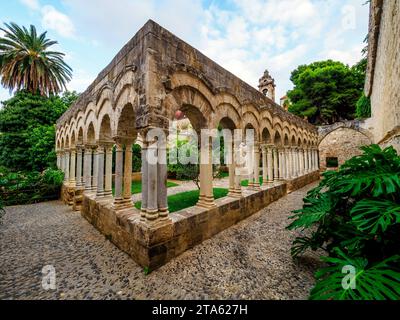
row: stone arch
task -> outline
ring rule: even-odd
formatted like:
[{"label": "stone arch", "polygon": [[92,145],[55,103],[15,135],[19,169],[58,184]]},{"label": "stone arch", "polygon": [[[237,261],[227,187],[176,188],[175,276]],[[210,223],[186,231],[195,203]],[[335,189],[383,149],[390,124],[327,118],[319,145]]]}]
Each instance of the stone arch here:
[{"label": "stone arch", "polygon": [[105,100],[109,100],[111,103],[112,105],[113,97],[113,89],[112,84],[108,83],[107,83],[102,86],[97,94],[96,99],[96,105],[98,106],[103,104]]},{"label": "stone arch", "polygon": [[169,120],[174,120],[176,112],[180,110],[188,117],[192,125],[196,131],[203,128],[211,128],[211,121],[213,110],[210,102],[201,92],[194,88],[185,86],[183,87],[179,87],[175,89],[168,95],[166,100],[164,101],[167,112],[167,116]]},{"label": "stone arch", "polygon": [[283,144],[283,131],[280,125],[278,124],[276,124],[274,128],[274,137],[273,141],[274,145],[278,146],[282,146]]},{"label": "stone arch", "polygon": [[112,141],[111,119],[108,114],[104,114],[102,118],[100,119],[99,120],[99,128],[98,132],[99,132],[98,140],[103,141]]},{"label": "stone arch", "polygon": [[289,139],[289,135],[285,133],[284,135],[283,144],[285,146],[289,146],[290,144]]},{"label": "stone arch", "polygon": [[170,77],[171,87],[173,91],[182,87],[187,87],[195,89],[197,91],[209,102],[210,106],[216,105],[214,95],[209,85],[204,82],[204,80],[197,77],[190,73],[183,71],[177,71]]},{"label": "stone arch", "polygon": [[267,144],[271,144],[272,142],[272,137],[273,133],[272,130],[267,127],[265,127],[262,129],[261,138],[262,142]]},{"label": "stone arch", "polygon": [[[112,108],[111,101],[109,100],[103,100],[103,104],[101,105],[100,105],[97,116],[99,127],[99,134],[100,136],[100,131],[103,121],[104,117],[108,117],[109,125],[110,130],[109,137],[112,137],[114,134],[114,127],[115,129],[114,123],[115,121],[114,112]],[[103,135],[104,133],[104,127],[102,133]]]},{"label": "stone arch", "polygon": [[227,116],[222,118],[221,118],[217,126],[220,125],[221,125],[222,128],[225,129],[233,130],[238,128],[236,124],[232,119],[232,118]]},{"label": "stone arch", "polygon": [[223,104],[227,104],[232,106],[239,115],[239,110],[241,109],[241,105],[237,97],[230,93],[225,91],[223,92],[219,92],[218,94],[213,97],[213,101],[216,106],[222,105]]},{"label": "stone arch", "polygon": [[83,145],[84,140],[83,127],[81,126],[80,125],[77,129],[76,144],[79,145]]},{"label": "stone arch", "polygon": [[272,128],[273,118],[271,114],[268,110],[265,109],[261,111],[261,116],[262,122],[265,119],[267,119],[271,125]]},{"label": "stone arch", "polygon": [[132,140],[136,140],[137,135],[137,131],[135,125],[136,120],[134,106],[130,103],[128,103],[122,107],[120,111],[119,116],[116,121],[116,136],[119,138],[127,139]]},{"label": "stone arch", "polygon": [[293,134],[292,136],[291,141],[291,146],[296,146],[296,138]]},{"label": "stone arch", "polygon": [[346,125],[346,123],[341,123],[338,125],[332,125],[332,130],[328,130],[319,135],[318,138],[317,143],[320,144],[320,143],[326,136],[335,131],[338,130],[346,128],[362,134],[363,135],[372,142],[373,139],[370,132],[369,131],[365,129],[360,127],[356,127],[355,125]]},{"label": "stone arch", "polygon": [[118,97],[126,85],[133,85],[135,80],[135,76],[136,66],[131,65],[129,66],[125,66],[125,67],[116,77],[114,81],[113,89],[114,95]]},{"label": "stone arch", "polygon": [[85,132],[84,133],[84,143],[89,144],[93,144],[93,146],[96,142],[96,132],[94,124],[95,123],[91,121],[88,125]]},{"label": "stone arch", "polygon": [[339,127],[329,133],[319,142],[318,146],[320,157],[320,167],[325,170],[327,166],[327,158],[337,158],[339,166],[341,165],[347,160],[354,156],[359,155],[363,152],[360,149],[361,146],[371,144],[371,140],[365,135],[361,132],[348,127]]},{"label": "stone arch", "polygon": [[244,128],[248,127],[250,124],[255,131],[254,134],[255,141],[259,141],[259,124],[256,116],[253,112],[249,111],[248,111],[243,114],[242,121]]},{"label": "stone arch", "polygon": [[89,117],[93,112],[93,114],[96,119],[96,110],[97,112],[96,104],[92,101],[90,101],[87,105],[85,109],[84,116],[84,121],[85,123],[89,123]]},{"label": "stone arch", "polygon": [[215,114],[213,122],[212,128],[216,128],[218,126],[222,119],[227,118],[229,118],[234,124],[236,129],[241,127],[241,121],[240,116],[235,107],[232,105],[228,103],[222,103],[218,105],[217,105],[215,109]]}]

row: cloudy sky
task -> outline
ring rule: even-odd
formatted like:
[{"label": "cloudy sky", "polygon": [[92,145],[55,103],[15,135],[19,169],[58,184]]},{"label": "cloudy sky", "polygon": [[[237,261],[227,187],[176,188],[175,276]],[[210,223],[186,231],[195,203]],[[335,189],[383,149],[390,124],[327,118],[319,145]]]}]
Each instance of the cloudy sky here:
[{"label": "cloudy sky", "polygon": [[[47,30],[50,38],[58,40],[57,50],[66,53],[66,61],[74,69],[74,76],[68,87],[72,90],[83,91],[121,48],[147,20],[151,18],[251,85],[257,87],[259,79],[266,67],[275,79],[277,86],[277,99],[291,89],[290,72],[299,65],[329,58],[352,65],[361,58],[361,51],[368,28],[368,6],[364,4],[367,0],[1,0],[0,23],[12,21],[25,26],[33,24],[41,31]],[[0,101],[9,97],[9,91],[0,87]]]}]

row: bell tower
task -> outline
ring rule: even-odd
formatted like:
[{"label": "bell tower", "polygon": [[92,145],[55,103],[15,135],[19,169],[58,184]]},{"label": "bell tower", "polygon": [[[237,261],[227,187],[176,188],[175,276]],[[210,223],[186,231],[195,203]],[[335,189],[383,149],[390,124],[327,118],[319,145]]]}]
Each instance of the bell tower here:
[{"label": "bell tower", "polygon": [[260,78],[258,87],[260,92],[271,99],[271,100],[275,101],[275,90],[276,84],[275,86],[275,81],[270,75],[268,70],[265,70],[265,71],[262,77]]}]

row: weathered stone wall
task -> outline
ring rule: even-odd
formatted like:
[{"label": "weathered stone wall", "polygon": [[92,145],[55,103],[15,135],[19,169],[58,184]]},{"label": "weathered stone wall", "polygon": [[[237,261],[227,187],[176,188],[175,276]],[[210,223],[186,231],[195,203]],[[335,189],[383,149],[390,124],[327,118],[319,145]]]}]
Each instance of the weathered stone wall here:
[{"label": "weathered stone wall", "polygon": [[369,65],[367,74],[366,93],[371,95],[372,114],[371,125],[375,143],[381,144],[385,146],[392,143],[400,152],[400,92],[399,88],[400,84],[400,0],[392,0],[388,1],[376,0],[371,1],[371,9],[369,41],[371,49],[369,55]]},{"label": "weathered stone wall", "polygon": [[341,165],[347,160],[363,152],[359,149],[362,146],[372,144],[371,135],[367,130],[363,129],[363,123],[359,121],[355,120],[353,121],[339,122],[332,125],[319,127],[319,160],[320,170],[322,171],[326,170],[326,157],[334,157],[338,158],[338,164]]}]

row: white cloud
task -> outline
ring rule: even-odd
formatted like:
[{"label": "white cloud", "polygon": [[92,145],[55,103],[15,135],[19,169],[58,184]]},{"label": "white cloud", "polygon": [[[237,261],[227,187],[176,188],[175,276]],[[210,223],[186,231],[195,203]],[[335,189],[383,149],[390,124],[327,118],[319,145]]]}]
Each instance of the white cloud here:
[{"label": "white cloud", "polygon": [[61,12],[57,10],[52,6],[46,5],[41,9],[42,17],[42,26],[47,29],[56,31],[60,35],[67,38],[75,38],[75,29],[74,25],[68,16]]},{"label": "white cloud", "polygon": [[82,69],[78,69],[74,70],[73,78],[72,79],[67,85],[68,90],[72,91],[74,90],[80,93],[86,90],[87,87],[95,80],[96,76],[90,74],[86,71]]},{"label": "white cloud", "polygon": [[38,10],[40,7],[39,1],[37,0],[21,0],[19,1],[30,9],[33,10]]},{"label": "white cloud", "polygon": [[[291,88],[290,74],[298,65],[329,58],[352,64],[360,58],[359,50],[362,46],[362,39],[367,32],[368,20],[368,6],[362,6],[362,0],[233,0],[221,4],[215,0],[205,8],[205,2],[198,0],[191,1],[181,0],[149,0],[145,1],[129,0],[110,1],[106,0],[63,0],[64,7],[70,18],[65,34],[75,34],[75,29],[80,30],[79,37],[92,40],[85,42],[94,49],[105,44],[116,53],[150,17],[154,20],[201,51],[212,59],[256,88],[258,84],[258,80],[265,68],[269,69],[277,84],[277,98]],[[350,12],[342,9],[350,6],[355,8],[356,25],[354,30],[344,30],[343,25],[343,12]],[[94,77],[83,72],[76,73],[71,86],[80,91]],[[89,70],[100,70],[105,64]]]}]

